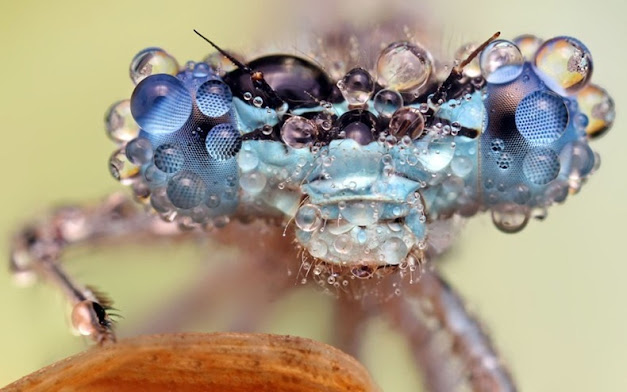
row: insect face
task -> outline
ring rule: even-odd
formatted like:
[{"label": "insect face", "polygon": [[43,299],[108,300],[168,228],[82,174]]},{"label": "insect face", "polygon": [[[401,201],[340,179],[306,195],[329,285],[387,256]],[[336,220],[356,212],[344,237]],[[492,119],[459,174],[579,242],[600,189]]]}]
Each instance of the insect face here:
[{"label": "insect face", "polygon": [[294,225],[297,242],[309,256],[324,263],[352,268],[396,266],[411,256],[420,260],[430,237],[430,224],[457,214],[467,216],[490,209],[495,225],[504,232],[517,232],[526,225],[532,210],[563,201],[594,169],[596,159],[586,140],[608,128],[613,119],[613,102],[603,90],[588,83],[592,72],[592,59],[586,47],[573,37],[558,37],[544,42],[527,35],[513,41],[496,40],[497,34],[480,47],[464,46],[463,55],[444,82],[435,76],[433,59],[425,47],[406,41],[392,42],[381,51],[374,70],[352,68],[339,80],[333,81],[321,65],[290,55],[265,56],[244,64],[216,46],[237,68],[225,74],[207,62],[189,63],[179,70],[174,59],[158,48],[141,51],[132,62],[131,77],[137,84],[130,101],[115,104],[109,115],[110,135],[123,144],[126,140],[116,136],[119,129],[133,128],[137,136],[112,156],[111,166],[115,176],[133,185],[135,192],[167,220],[174,220],[185,226],[220,226],[237,217],[279,218]]}]

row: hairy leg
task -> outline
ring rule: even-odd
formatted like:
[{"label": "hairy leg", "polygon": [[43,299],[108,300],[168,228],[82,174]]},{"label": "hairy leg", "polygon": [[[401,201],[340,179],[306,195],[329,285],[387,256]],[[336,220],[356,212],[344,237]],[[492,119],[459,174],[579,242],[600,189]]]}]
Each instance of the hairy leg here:
[{"label": "hairy leg", "polygon": [[419,369],[423,374],[427,388],[434,392],[447,392],[457,390],[470,390],[480,392],[512,392],[516,390],[512,377],[479,323],[466,309],[462,300],[454,290],[441,278],[435,270],[425,272],[417,283],[405,286],[403,295],[390,300],[389,302],[380,304],[380,311],[389,318],[400,332],[407,338]]},{"label": "hairy leg", "polygon": [[96,244],[104,242],[127,242],[166,236],[176,238],[188,235],[162,221],[157,217],[146,214],[128,197],[120,194],[115,194],[107,198],[102,204],[83,207],[62,207],[55,210],[49,215],[23,229],[13,240],[10,257],[10,269],[18,277],[40,277],[52,283],[63,292],[68,301],[73,305],[72,316],[72,324],[81,334],[89,336],[99,343],[116,340],[110,317],[111,300],[101,293],[91,287],[77,283],[65,272],[60,262],[62,254],[66,248],[81,244]]}]

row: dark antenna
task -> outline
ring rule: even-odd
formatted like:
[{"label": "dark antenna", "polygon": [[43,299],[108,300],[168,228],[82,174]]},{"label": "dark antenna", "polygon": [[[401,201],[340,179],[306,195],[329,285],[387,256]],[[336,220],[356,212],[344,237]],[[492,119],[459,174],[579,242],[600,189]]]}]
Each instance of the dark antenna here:
[{"label": "dark antenna", "polygon": [[207,38],[195,29],[193,31],[204,40],[230,61],[237,67],[250,75],[252,81],[254,86],[267,94],[275,109],[277,109],[283,106],[284,102],[277,93],[266,81],[263,76],[263,73],[259,71],[254,71],[245,64],[241,62]]},{"label": "dark antenna", "polygon": [[207,42],[221,54],[234,64],[237,67],[251,74],[252,76],[253,71],[246,65],[242,63],[234,57],[224,50],[219,47],[213,42],[196,30],[194,29],[193,31],[204,40]]},{"label": "dark antenna", "polygon": [[445,98],[448,92],[453,86],[454,82],[462,78],[463,74],[463,68],[471,62],[475,58],[492,42],[500,36],[500,32],[496,32],[487,40],[478,47],[465,59],[456,66],[452,68],[451,72],[447,78],[437,90],[433,95],[433,99],[436,103],[441,99]]}]

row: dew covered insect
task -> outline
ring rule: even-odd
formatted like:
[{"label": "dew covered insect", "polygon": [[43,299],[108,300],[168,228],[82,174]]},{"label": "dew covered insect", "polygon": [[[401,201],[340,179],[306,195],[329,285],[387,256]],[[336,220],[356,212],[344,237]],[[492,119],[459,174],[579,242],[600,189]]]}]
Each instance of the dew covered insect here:
[{"label": "dew covered insect", "polygon": [[[119,145],[109,161],[112,174],[125,185],[131,186],[137,200],[154,214],[182,229],[203,229],[219,236],[235,236],[231,226],[253,220],[280,227],[285,234],[283,247],[297,248],[301,265],[298,279],[317,282],[347,300],[374,301],[401,325],[421,322],[401,313],[403,295],[423,297],[431,309],[421,309],[452,335],[467,370],[463,380],[482,391],[498,384],[499,390],[514,390],[513,384],[486,337],[467,314],[457,296],[430,270],[424,271],[424,264],[448,246],[448,229],[459,218],[489,210],[498,229],[512,233],[524,228],[531,216],[577,191],[598,162],[587,141],[607,131],[613,120],[613,103],[605,91],[589,82],[593,62],[587,48],[575,38],[559,37],[545,41],[527,35],[509,41],[492,38],[483,46],[469,45],[460,50],[456,65],[446,73],[423,45],[401,38],[385,41],[371,63],[337,65],[323,53],[316,59],[274,54],[244,61],[222,51],[204,62],[180,64],[162,49],[150,48],[139,53],[131,63],[131,78],[136,85],[131,99],[113,104],[106,117],[109,136]],[[59,252],[68,244],[135,230],[157,235],[179,235],[150,216],[129,212],[126,201],[114,199],[100,209],[60,211],[54,218],[19,235],[11,259],[16,273],[36,270],[60,284],[74,305],[73,323],[80,332],[102,342],[115,339],[108,313],[111,303],[95,290],[72,283],[57,263]],[[428,347],[414,349],[432,390],[449,390],[451,381],[437,371],[442,355]],[[234,66],[224,70],[222,55],[228,55]]]}]

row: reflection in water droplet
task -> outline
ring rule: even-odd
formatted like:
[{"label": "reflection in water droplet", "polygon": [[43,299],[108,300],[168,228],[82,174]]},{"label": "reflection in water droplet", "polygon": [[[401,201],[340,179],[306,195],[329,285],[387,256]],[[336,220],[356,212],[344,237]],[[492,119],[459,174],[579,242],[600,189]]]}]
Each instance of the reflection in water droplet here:
[{"label": "reflection in water droplet", "polygon": [[281,138],[288,146],[297,149],[307,147],[313,145],[318,133],[316,126],[311,120],[298,116],[293,116],[285,121],[281,129]]},{"label": "reflection in water droplet", "polygon": [[185,170],[178,173],[171,178],[167,186],[167,195],[174,206],[184,209],[190,209],[202,203],[206,196],[207,188],[202,178],[198,175],[190,171]]},{"label": "reflection in water droplet", "polygon": [[176,75],[179,71],[179,66],[175,58],[170,55],[162,49],[153,47],[145,49],[136,54],[132,61],[129,70],[131,79],[136,85],[145,78],[151,75],[158,74],[163,74]]},{"label": "reflection in water droplet", "polygon": [[[478,55],[472,61],[463,68],[463,73],[466,77],[473,78],[479,77],[481,74]],[[463,46],[458,49],[455,53],[454,57],[456,61],[460,62],[466,60],[473,52],[477,48],[477,44],[471,43]]]},{"label": "reflection in water droplet", "polygon": [[139,127],[133,118],[130,106],[130,100],[124,100],[115,103],[109,108],[105,116],[105,120],[107,135],[113,140],[117,142],[127,142],[137,137],[139,133]]},{"label": "reflection in water droplet", "polygon": [[243,191],[247,192],[251,194],[256,194],[262,191],[265,187],[267,180],[265,175],[259,172],[254,172],[244,173],[240,178],[240,185]]},{"label": "reflection in water droplet", "polygon": [[587,83],[592,74],[593,66],[591,54],[584,44],[575,38],[562,36],[553,38],[543,43],[537,52],[535,59],[535,64],[544,76],[544,80],[555,90],[564,89],[568,94],[572,94],[582,89]]},{"label": "reflection in water droplet", "polygon": [[153,157],[153,150],[150,141],[144,138],[136,138],[129,142],[126,146],[126,154],[129,160],[133,163],[140,166],[151,161]]},{"label": "reflection in water droplet", "polygon": [[379,84],[385,87],[398,91],[402,93],[406,92],[411,93],[417,92],[420,88],[426,84],[432,72],[432,61],[430,53],[420,46],[407,42],[394,42],[384,49],[379,56],[377,60],[377,72]]},{"label": "reflection in water droplet", "polygon": [[522,72],[524,59],[518,47],[510,41],[502,40],[495,40],[486,47],[482,52],[480,56],[480,65],[482,74],[489,83],[500,84],[510,82],[519,76]]},{"label": "reflection in water droplet", "polygon": [[369,72],[362,68],[354,68],[347,73],[342,79],[338,81],[337,85],[344,98],[349,105],[364,105],[369,99],[374,90],[375,84],[373,79]]},{"label": "reflection in water droplet", "polygon": [[615,108],[613,100],[605,90],[593,84],[590,84],[582,89],[577,95],[577,102],[579,106],[579,110],[587,117],[588,122],[585,128],[586,133],[591,139],[604,135],[609,130],[613,123],[615,118]]},{"label": "reflection in water droplet", "polygon": [[179,145],[174,143],[166,143],[157,147],[154,154],[154,162],[157,168],[166,173],[175,173],[181,169],[185,160],[184,154]]},{"label": "reflection in water droplet", "polygon": [[543,43],[543,40],[535,35],[526,34],[517,37],[511,41],[517,45],[526,62],[527,61],[533,62],[537,51]]},{"label": "reflection in water droplet", "polygon": [[425,122],[424,123],[424,118],[418,109],[411,107],[402,107],[394,113],[390,121],[389,128],[389,133],[399,139],[405,136],[409,136],[413,140],[418,139],[423,134]]},{"label": "reflection in water droplet", "polygon": [[310,204],[306,204],[300,207],[294,219],[296,224],[298,228],[306,232],[311,232],[317,230],[322,225],[322,221],[320,209],[316,205]]},{"label": "reflection in water droplet", "polygon": [[528,222],[530,213],[528,207],[513,203],[507,203],[501,204],[492,207],[491,214],[494,225],[503,232],[508,233],[514,233],[518,232],[524,228]]},{"label": "reflection in water droplet", "polygon": [[135,177],[139,174],[140,168],[134,164],[127,158],[126,154],[123,149],[119,149],[112,154],[109,161],[109,166],[110,172],[113,177],[124,185],[130,185]]},{"label": "reflection in water droplet", "polygon": [[556,178],[559,173],[560,168],[560,164],[558,156],[552,149],[544,148],[536,148],[527,153],[523,161],[523,172],[526,178],[532,183],[536,185],[544,185]]}]

